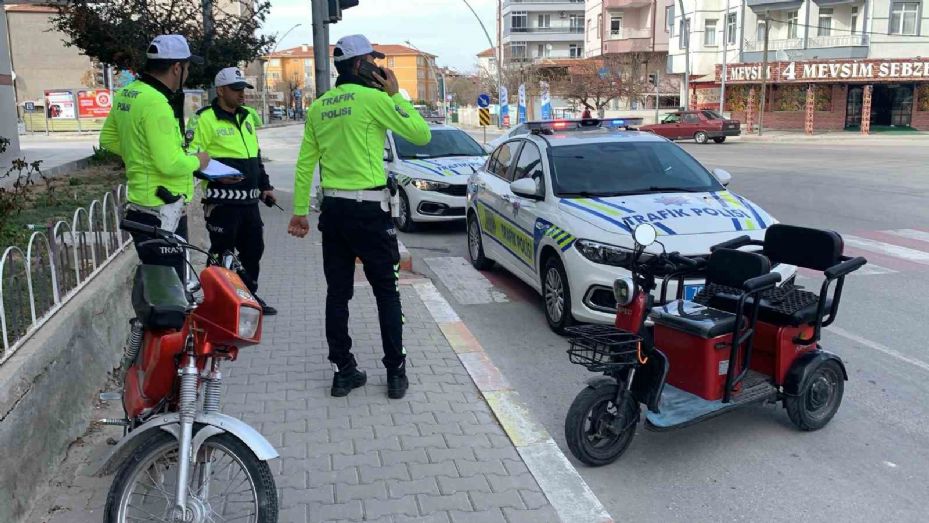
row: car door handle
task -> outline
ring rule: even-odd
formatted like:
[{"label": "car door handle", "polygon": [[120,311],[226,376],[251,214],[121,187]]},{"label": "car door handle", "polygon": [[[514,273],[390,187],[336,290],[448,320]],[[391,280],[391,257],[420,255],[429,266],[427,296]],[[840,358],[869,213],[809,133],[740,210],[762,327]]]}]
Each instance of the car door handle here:
[{"label": "car door handle", "polygon": [[510,195],[506,194],[502,195],[500,198],[508,203],[512,203],[513,199]]}]

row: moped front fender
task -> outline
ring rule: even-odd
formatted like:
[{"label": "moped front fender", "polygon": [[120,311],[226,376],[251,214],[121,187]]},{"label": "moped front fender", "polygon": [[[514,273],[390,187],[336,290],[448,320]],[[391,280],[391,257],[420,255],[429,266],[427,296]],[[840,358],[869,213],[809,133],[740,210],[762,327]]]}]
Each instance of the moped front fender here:
[{"label": "moped front fender", "polygon": [[[255,429],[239,419],[223,414],[200,414],[195,417],[195,432],[192,441],[192,456],[196,456],[199,448],[207,438],[227,431],[240,440],[262,461],[274,459],[279,456],[271,443]],[[95,476],[105,476],[114,473],[142,442],[150,431],[159,429],[178,437],[180,433],[180,413],[169,413],[156,416],[130,433],[118,442],[96,469]]]}]

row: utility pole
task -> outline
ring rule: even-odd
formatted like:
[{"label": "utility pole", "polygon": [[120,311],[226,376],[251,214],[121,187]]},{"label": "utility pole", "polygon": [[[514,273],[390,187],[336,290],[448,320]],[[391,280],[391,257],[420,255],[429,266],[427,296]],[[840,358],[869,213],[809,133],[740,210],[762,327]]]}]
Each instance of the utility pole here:
[{"label": "utility pole", "polygon": [[767,10],[764,15],[764,35],[763,58],[761,75],[762,81],[758,133],[760,137],[763,133],[763,124],[766,99],[767,73],[768,65],[769,30],[769,19]]},{"label": "utility pole", "polygon": [[328,2],[324,0],[311,0],[312,14],[313,46],[315,84],[315,98],[319,98],[324,93],[330,89],[329,33],[328,24],[330,18]]},{"label": "utility pole", "polygon": [[[204,38],[204,45],[200,53],[204,58],[208,60],[208,54],[211,46],[214,33],[213,4],[213,0],[202,0],[201,6],[202,10]],[[209,99],[212,100],[215,96],[215,88],[211,84],[207,89]]]},{"label": "utility pole", "polygon": [[720,106],[719,112],[722,116],[725,110],[725,91],[727,75],[727,61],[728,29],[728,8],[727,8],[723,22],[723,51],[721,75]]},{"label": "utility pole", "polygon": [[685,57],[684,90],[683,105],[685,110],[689,109],[689,98],[690,54],[690,26],[685,15],[683,0],[678,0],[681,18],[680,31],[680,39],[685,42]]}]

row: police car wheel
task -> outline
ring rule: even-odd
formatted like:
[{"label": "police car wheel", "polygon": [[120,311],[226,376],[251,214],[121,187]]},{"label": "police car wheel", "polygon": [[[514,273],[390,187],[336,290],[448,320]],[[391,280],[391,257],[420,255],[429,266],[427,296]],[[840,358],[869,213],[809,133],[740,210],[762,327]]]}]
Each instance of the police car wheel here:
[{"label": "police car wheel", "polygon": [[558,334],[564,334],[566,329],[575,323],[571,311],[571,296],[568,281],[563,264],[557,256],[550,256],[546,262],[542,274],[542,282],[545,316],[550,328]]},{"label": "police car wheel", "polygon": [[699,144],[706,144],[708,141],[708,134],[702,131],[698,131],[694,136],[695,142]]},{"label": "police car wheel", "polygon": [[398,229],[404,232],[413,232],[416,228],[416,224],[412,219],[412,214],[408,198],[403,190],[400,190],[399,207],[400,205],[399,216],[394,219],[395,224]]},{"label": "police car wheel", "polygon": [[485,256],[482,244],[482,240],[480,228],[475,215],[470,213],[467,220],[468,251],[470,260],[473,267],[478,270],[486,270],[491,268],[494,262]]}]

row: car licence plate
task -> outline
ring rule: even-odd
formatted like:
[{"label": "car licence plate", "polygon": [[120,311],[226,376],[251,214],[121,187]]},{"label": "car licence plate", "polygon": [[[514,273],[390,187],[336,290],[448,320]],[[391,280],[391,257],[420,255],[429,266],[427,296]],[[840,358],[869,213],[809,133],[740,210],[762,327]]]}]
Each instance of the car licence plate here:
[{"label": "car licence plate", "polygon": [[703,289],[704,285],[702,284],[696,284],[692,285],[685,285],[684,290],[684,300],[692,301],[697,294]]}]

